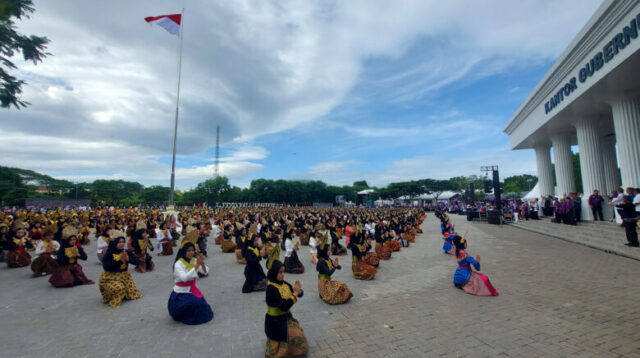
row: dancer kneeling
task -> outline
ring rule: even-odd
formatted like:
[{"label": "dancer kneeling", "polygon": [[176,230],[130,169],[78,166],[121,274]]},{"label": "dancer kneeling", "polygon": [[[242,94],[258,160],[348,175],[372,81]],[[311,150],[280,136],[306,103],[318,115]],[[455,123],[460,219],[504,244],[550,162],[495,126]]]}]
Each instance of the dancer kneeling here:
[{"label": "dancer kneeling", "polygon": [[46,227],[44,231],[43,239],[37,244],[35,252],[38,257],[32,262],[31,267],[33,273],[32,277],[35,278],[45,275],[51,274],[58,268],[57,257],[57,253],[60,247],[59,243],[53,239],[58,229],[57,225],[53,224]]},{"label": "dancer kneeling", "polygon": [[325,237],[320,243],[317,248],[318,252],[318,262],[316,268],[318,272],[318,292],[323,301],[330,304],[342,304],[348,302],[353,295],[346,284],[341,281],[332,280],[331,277],[336,269],[342,269],[336,257],[332,263],[330,256],[331,254],[328,243],[328,235],[325,235]]},{"label": "dancer kneeling", "polygon": [[62,235],[63,239],[58,252],[57,259],[59,266],[53,273],[49,280],[52,285],[58,288],[86,284],[94,284],[94,282],[86,277],[78,261],[79,260],[87,261],[87,256],[82,247],[77,244],[78,231],[73,226],[68,225],[63,228]]},{"label": "dancer kneeling", "polygon": [[288,273],[293,273],[300,274],[304,273],[304,267],[298,257],[297,252],[300,243],[296,242],[294,243],[292,238],[288,232],[283,235],[286,237],[284,247],[285,245],[285,260],[284,258],[285,271]]},{"label": "dancer kneeling", "polygon": [[213,319],[214,314],[211,308],[196,285],[196,280],[199,275],[208,275],[209,269],[204,262],[204,256],[201,252],[194,260],[196,254],[195,245],[187,241],[177,254],[174,266],[174,275],[175,285],[168,301],[168,310],[173,319],[189,325],[193,325],[205,323]]},{"label": "dancer kneeling", "polygon": [[265,316],[265,333],[267,337],[265,357],[280,357],[299,356],[308,354],[309,348],[304,332],[299,323],[292,315],[290,311],[291,308],[303,294],[300,282],[296,281],[293,286],[284,280],[285,272],[284,264],[279,261],[274,261],[268,273],[268,285],[266,293],[267,312]]},{"label": "dancer kneeling", "polygon": [[129,263],[137,265],[139,260],[133,255],[130,256],[125,249],[126,242],[124,232],[114,229],[110,231],[111,239],[103,257],[102,263],[104,271],[101,275],[99,281],[99,287],[104,303],[115,309],[118,308],[124,299],[130,300],[134,300],[144,297],[139,292],[133,279],[128,270]]},{"label": "dancer kneeling", "polygon": [[477,270],[480,270],[480,256],[478,255],[476,259],[466,254],[467,242],[464,236],[461,237],[457,235],[452,239],[456,249],[456,254],[458,265],[455,273],[453,282],[455,286],[470,294],[484,296],[498,296],[498,291],[494,288],[486,275],[473,271],[471,265]]},{"label": "dancer kneeling", "polygon": [[263,247],[262,249],[258,249],[258,237],[255,235],[253,241],[247,242],[243,255],[247,262],[244,272],[245,278],[245,282],[242,288],[242,293],[249,293],[253,291],[261,291],[266,289],[266,277],[260,263],[263,257],[266,257],[266,249]]},{"label": "dancer kneeling", "polygon": [[352,252],[352,270],[354,278],[360,280],[370,280],[374,278],[377,272],[376,268],[364,262],[363,258],[371,246],[370,240],[364,243],[364,236],[354,238],[350,243],[350,248]]}]

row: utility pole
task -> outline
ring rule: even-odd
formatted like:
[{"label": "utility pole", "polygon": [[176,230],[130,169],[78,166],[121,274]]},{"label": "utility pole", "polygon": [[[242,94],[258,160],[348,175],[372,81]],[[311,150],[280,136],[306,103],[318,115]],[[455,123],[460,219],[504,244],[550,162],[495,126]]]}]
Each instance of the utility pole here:
[{"label": "utility pole", "polygon": [[219,149],[220,131],[220,127],[218,124],[216,131],[216,142],[215,161],[215,171],[214,176],[215,178],[219,177]]}]

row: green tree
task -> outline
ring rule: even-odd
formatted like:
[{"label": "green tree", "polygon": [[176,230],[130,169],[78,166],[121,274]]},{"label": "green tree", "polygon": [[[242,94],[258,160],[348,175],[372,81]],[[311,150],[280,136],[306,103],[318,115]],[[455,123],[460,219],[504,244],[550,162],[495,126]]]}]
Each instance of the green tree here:
[{"label": "green tree", "polygon": [[29,103],[20,99],[22,91],[22,86],[26,82],[9,74],[9,70],[15,70],[18,68],[11,59],[17,52],[21,52],[25,61],[30,61],[36,64],[49,54],[44,52],[49,41],[46,37],[41,37],[33,35],[28,36],[18,33],[13,19],[18,19],[29,18],[30,14],[35,11],[32,0],[0,0],[0,107],[7,108],[13,106],[17,108],[26,107]]},{"label": "green tree", "polygon": [[22,187],[18,187],[13,189],[4,196],[3,200],[5,205],[14,206],[12,205],[19,206],[24,206],[27,198],[27,189]]},{"label": "green tree", "polygon": [[149,204],[154,204],[158,205],[168,202],[169,192],[170,194],[170,188],[168,187],[158,185],[154,185],[146,188],[139,194],[139,199],[142,203]]},{"label": "green tree", "polygon": [[527,192],[531,190],[536,184],[538,180],[537,176],[531,175],[526,174],[522,175],[513,176],[505,178],[502,187],[505,194],[510,192],[519,193]]}]

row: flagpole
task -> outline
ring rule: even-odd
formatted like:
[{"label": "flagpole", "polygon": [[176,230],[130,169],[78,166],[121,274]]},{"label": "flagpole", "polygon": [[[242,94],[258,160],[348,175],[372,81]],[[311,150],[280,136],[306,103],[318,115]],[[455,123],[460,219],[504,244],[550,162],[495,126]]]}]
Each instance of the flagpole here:
[{"label": "flagpole", "polygon": [[171,184],[169,200],[169,205],[170,209],[173,209],[174,201],[175,175],[176,148],[179,110],[180,86],[181,78],[181,71],[182,55],[183,41],[184,19],[184,15],[185,9],[183,8],[181,13],[180,30],[179,52],[178,71],[177,94],[175,116],[174,131],[173,144],[172,157],[171,180]]}]

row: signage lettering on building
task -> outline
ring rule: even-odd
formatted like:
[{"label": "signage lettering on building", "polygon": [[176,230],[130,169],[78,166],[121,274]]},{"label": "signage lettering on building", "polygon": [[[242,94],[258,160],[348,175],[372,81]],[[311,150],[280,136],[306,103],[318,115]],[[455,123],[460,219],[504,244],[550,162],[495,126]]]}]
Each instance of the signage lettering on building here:
[{"label": "signage lettering on building", "polygon": [[573,77],[550,98],[545,104],[545,114],[547,114],[560,104],[561,102],[578,88],[577,81],[584,83],[607,63],[613,59],[618,53],[631,43],[631,39],[636,39],[640,30],[640,13],[630,22],[629,26],[624,26],[621,32],[617,34],[604,46],[602,50],[597,53],[579,70],[577,78]]}]

